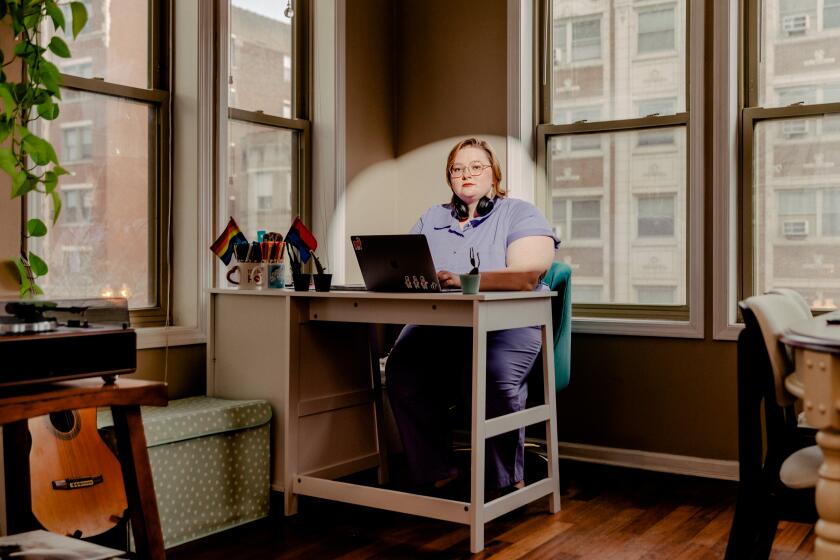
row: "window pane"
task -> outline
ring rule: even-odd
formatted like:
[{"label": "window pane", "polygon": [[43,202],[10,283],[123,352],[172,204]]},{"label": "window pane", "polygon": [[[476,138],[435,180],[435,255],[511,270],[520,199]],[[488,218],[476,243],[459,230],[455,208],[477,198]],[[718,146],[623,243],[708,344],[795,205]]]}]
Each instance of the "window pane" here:
[{"label": "window pane", "polygon": [[588,286],[575,284],[574,288],[572,291],[572,299],[573,303],[600,303],[602,300],[602,296],[603,288],[600,286]]},{"label": "window pane", "polygon": [[[762,293],[774,287],[796,288],[813,302],[835,298],[840,289],[840,245],[835,241],[840,232],[838,198],[840,179],[840,138],[834,135],[819,135],[815,133],[825,124],[823,117],[761,121],[754,126],[753,197],[754,216],[753,247],[754,293]],[[791,122],[799,122],[806,135],[790,135]]]},{"label": "window pane", "polygon": [[637,303],[647,305],[674,305],[675,287],[669,286],[640,286],[636,288]]},{"label": "window pane", "polygon": [[826,28],[833,28],[840,27],[840,0],[824,0],[823,27]]},{"label": "window pane", "polygon": [[248,240],[255,240],[257,230],[276,231],[285,234],[291,224],[292,216],[292,198],[293,172],[292,160],[293,146],[293,132],[286,130],[232,120],[228,121],[229,160],[229,180],[226,194],[227,204],[225,214],[233,217]]},{"label": "window pane", "polygon": [[601,58],[601,18],[584,20],[572,22],[572,61],[578,61],[597,60]]},{"label": "window pane", "polygon": [[[82,298],[126,294],[133,309],[157,305],[157,268],[150,251],[150,237],[156,237],[156,226],[150,214],[157,184],[154,171],[149,169],[155,153],[156,110],[142,103],[93,94],[89,94],[84,101],[63,105],[60,117],[52,122],[38,120],[39,133],[54,144],[62,166],[72,173],[59,179],[59,188],[63,207],[58,223],[52,227],[48,236],[31,240],[32,250],[44,257],[51,269],[41,285],[50,297]],[[40,195],[29,198],[31,216],[49,220],[51,206]]]},{"label": "window pane", "polygon": [[[765,107],[786,106],[803,100],[806,104],[819,102],[818,92],[823,84],[837,82],[840,78],[840,48],[835,29],[840,23],[840,3],[833,0],[760,0],[760,49],[761,54],[758,61],[758,105]],[[818,18],[821,5],[823,10],[822,18]],[[796,83],[796,88],[787,86]]]},{"label": "window pane", "polygon": [[822,227],[822,234],[825,236],[840,236],[840,189],[831,189],[823,192]]},{"label": "window pane", "polygon": [[568,108],[583,106],[600,108],[595,119],[608,120],[637,117],[638,104],[647,100],[673,99],[672,113],[684,112],[686,105],[686,31],[685,0],[664,2],[651,8],[628,11],[627,3],[593,2],[589,0],[553,0],[553,23],[552,28],[554,49],[551,86],[552,120],[559,125],[575,121]]},{"label": "window pane", "polygon": [[[59,2],[65,17],[67,31],[59,30],[57,34],[67,42],[72,55],[70,59],[60,58],[48,51],[47,56],[63,73],[83,77],[100,77],[109,82],[141,88],[150,88],[149,77],[149,0],[83,0],[88,13],[88,22],[76,39],[72,39],[69,1]],[[52,22],[48,17],[42,29],[44,36],[42,44],[47,44],[54,31]]]},{"label": "window pane", "polygon": [[575,239],[599,239],[601,235],[600,230],[601,219],[600,212],[600,201],[596,200],[576,200],[572,202],[572,226],[571,237]]},{"label": "window pane", "polygon": [[674,7],[641,11],[638,15],[638,53],[647,53],[670,50],[674,49],[675,34]]},{"label": "window pane", "polygon": [[675,218],[674,199],[674,195],[666,195],[664,196],[643,196],[638,198],[637,235],[640,237],[672,237],[674,234],[674,222]]},{"label": "window pane", "polygon": [[[669,127],[662,130],[674,136],[674,143],[667,149],[650,150],[637,148],[637,131],[594,134],[602,148],[599,152],[578,152],[556,148],[568,140],[568,135],[550,138],[546,153],[551,154],[546,169],[547,182],[552,194],[552,224],[560,229],[562,243],[556,257],[573,267],[577,284],[602,287],[601,303],[637,304],[636,286],[650,284],[673,287],[674,292],[669,304],[685,305],[686,272],[686,127]],[[567,219],[571,220],[571,232],[566,229]]]},{"label": "window pane", "polygon": [[[230,27],[231,31],[229,61],[230,72],[229,85],[229,106],[250,111],[263,111],[267,114],[291,117],[292,81],[292,40],[291,21],[283,15],[286,2],[267,2],[263,0],[230,0]],[[284,112],[284,101],[288,107]]]}]

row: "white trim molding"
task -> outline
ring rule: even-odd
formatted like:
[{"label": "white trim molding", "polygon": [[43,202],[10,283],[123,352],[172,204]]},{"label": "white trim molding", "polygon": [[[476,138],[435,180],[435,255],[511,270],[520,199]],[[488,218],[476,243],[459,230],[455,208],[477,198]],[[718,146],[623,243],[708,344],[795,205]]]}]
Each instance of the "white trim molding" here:
[{"label": "white trim molding", "polygon": [[560,441],[559,446],[559,458],[592,463],[612,465],[668,473],[734,481],[738,481],[738,461],[707,458],[601,446],[566,442]]},{"label": "white trim molding", "polygon": [[333,284],[344,283],[345,269],[346,219],[344,202],[346,183],[346,78],[345,50],[346,0],[337,0],[333,2],[312,2],[312,16],[314,20],[313,62],[312,179],[312,222],[316,238],[328,240],[328,265],[334,273]]},{"label": "white trim molding", "polygon": [[174,83],[177,87],[177,95],[173,94],[172,175],[172,245],[174,254],[182,255],[171,272],[171,308],[174,326],[137,328],[137,349],[145,349],[206,343],[207,323],[207,292],[212,280],[212,254],[208,250],[212,235],[212,202],[215,159],[213,140],[214,83],[213,30],[213,5],[206,2],[179,2],[175,4],[176,40]]},{"label": "white trim molding", "polygon": [[725,0],[715,10],[715,20],[712,25],[714,37],[713,69],[714,98],[713,103],[713,145],[718,149],[713,155],[713,337],[718,340],[736,340],[744,325],[736,322],[737,220],[737,156],[738,86],[738,52],[739,3],[735,0]]},{"label": "white trim molding", "polygon": [[507,118],[506,155],[507,169],[505,174],[509,191],[513,196],[534,203],[536,194],[536,168],[533,99],[534,80],[533,75],[533,31],[534,3],[530,0],[507,0]]}]

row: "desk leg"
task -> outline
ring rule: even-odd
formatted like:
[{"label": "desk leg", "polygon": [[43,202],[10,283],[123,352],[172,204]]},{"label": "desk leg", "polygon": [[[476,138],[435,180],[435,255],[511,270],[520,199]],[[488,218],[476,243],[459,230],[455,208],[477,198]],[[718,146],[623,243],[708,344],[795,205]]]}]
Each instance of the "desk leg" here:
[{"label": "desk leg", "polygon": [[376,448],[379,456],[378,477],[378,482],[381,486],[388,483],[389,479],[388,456],[385,435],[384,408],[383,388],[381,381],[381,374],[379,358],[376,342],[376,330],[371,324],[368,329],[371,378],[371,385],[373,389],[374,397],[374,414],[376,433]]},{"label": "desk leg", "polygon": [[148,457],[148,453],[139,406],[112,406],[112,412],[117,439],[118,450],[126,491],[133,534],[138,557],[146,559],[156,560],[165,558],[164,547],[154,487]]},{"label": "desk leg", "polygon": [[28,429],[28,420],[22,420],[3,425],[3,439],[6,513],[8,534],[15,534],[40,528],[32,513],[31,506],[29,459],[29,453],[31,446]]},{"label": "desk leg", "polygon": [[549,499],[549,509],[551,513],[557,513],[561,510],[558,453],[558,437],[556,403],[556,392],[553,349],[553,337],[550,322],[551,318],[549,308],[547,320],[550,324],[541,326],[544,381],[544,388],[545,402],[549,405],[550,417],[546,424],[546,440],[548,464],[548,474],[552,481],[552,493]]},{"label": "desk leg", "polygon": [[486,380],[487,331],[483,330],[480,319],[480,307],[478,307],[473,326],[472,381],[472,395],[471,474],[470,529],[470,549],[472,553],[478,553],[484,549],[484,506],[485,460]]},{"label": "desk leg", "polygon": [[816,440],[824,454],[824,461],[819,472],[820,477],[816,489],[816,506],[820,516],[815,528],[816,537],[815,548],[815,556],[816,560],[840,559],[840,430],[832,428],[819,430]]}]

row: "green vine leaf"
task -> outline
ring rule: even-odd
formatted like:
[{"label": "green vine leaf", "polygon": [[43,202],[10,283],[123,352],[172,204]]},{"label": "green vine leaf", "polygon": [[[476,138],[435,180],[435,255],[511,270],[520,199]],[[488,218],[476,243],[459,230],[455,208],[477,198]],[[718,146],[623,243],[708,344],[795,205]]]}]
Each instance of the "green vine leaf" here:
[{"label": "green vine leaf", "polygon": [[49,50],[51,51],[56,55],[63,58],[70,58],[71,56],[70,50],[65,41],[58,36],[53,36],[48,45]]},{"label": "green vine leaf", "polygon": [[12,122],[4,119],[0,119],[0,143],[2,143],[8,136],[13,129]]},{"label": "green vine leaf", "polygon": [[47,228],[43,221],[37,218],[32,218],[27,221],[27,231],[29,236],[34,237],[43,237],[47,232]]},{"label": "green vine leaf", "polygon": [[56,30],[60,29],[65,30],[65,20],[63,12],[53,0],[47,0],[45,4],[46,11],[52,20]]},{"label": "green vine leaf", "polygon": [[9,89],[8,84],[0,84],[0,98],[3,102],[4,106],[4,111],[7,118],[11,118],[15,109],[17,105]]},{"label": "green vine leaf", "polygon": [[59,194],[55,189],[49,193],[53,203],[53,207],[52,220],[53,226],[57,221],[62,207],[62,203],[61,198]]},{"label": "green vine leaf", "polygon": [[29,294],[32,283],[30,282],[23,264],[20,257],[18,257],[13,261],[16,267],[20,278],[20,296],[25,297]]},{"label": "green vine leaf", "polygon": [[45,261],[30,250],[28,257],[33,273],[38,277],[46,275],[48,272],[48,267]]},{"label": "green vine leaf", "polygon": [[57,156],[51,144],[45,140],[33,134],[30,134],[24,138],[22,143],[25,150],[30,155],[37,165],[45,165],[51,162],[58,164]]},{"label": "green vine leaf", "polygon": [[43,181],[46,193],[52,193],[57,187],[58,181],[58,177],[54,171],[48,171],[44,174]]},{"label": "green vine leaf", "polygon": [[70,3],[72,18],[72,22],[73,38],[75,39],[87,23],[88,16],[86,8],[82,2],[75,1]]},{"label": "green vine leaf", "polygon": [[39,66],[40,74],[39,76],[45,87],[48,91],[54,95],[59,94],[59,87],[61,83],[61,77],[58,68],[53,64],[45,60],[41,60]]},{"label": "green vine leaf", "polygon": [[26,185],[27,175],[24,171],[16,171],[12,176],[12,190],[11,197],[14,198],[21,196],[27,192],[29,192],[24,190]]},{"label": "green vine leaf", "polygon": [[52,120],[56,119],[59,115],[59,106],[56,104],[48,97],[45,101],[37,106],[37,111],[40,116],[46,120]]},{"label": "green vine leaf", "polygon": [[17,161],[11,149],[7,148],[0,148],[0,168],[9,175],[14,178],[17,173]]}]

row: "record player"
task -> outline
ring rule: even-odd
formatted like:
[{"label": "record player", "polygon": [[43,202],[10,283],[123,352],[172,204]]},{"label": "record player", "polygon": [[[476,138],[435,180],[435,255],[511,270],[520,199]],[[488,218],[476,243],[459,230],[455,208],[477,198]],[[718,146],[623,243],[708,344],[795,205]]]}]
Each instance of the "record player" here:
[{"label": "record player", "polygon": [[44,299],[0,301],[0,388],[5,386],[101,376],[107,381],[112,381],[117,375],[136,371],[136,332],[131,328],[127,300],[123,298],[96,298],[87,299],[48,300]]}]

